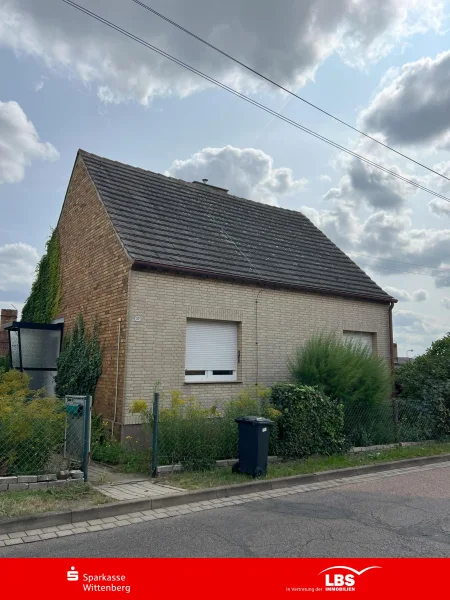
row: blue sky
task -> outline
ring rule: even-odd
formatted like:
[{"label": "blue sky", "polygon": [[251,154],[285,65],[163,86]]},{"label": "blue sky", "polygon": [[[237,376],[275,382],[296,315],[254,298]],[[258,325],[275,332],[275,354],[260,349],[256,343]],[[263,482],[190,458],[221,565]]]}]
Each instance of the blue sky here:
[{"label": "blue sky", "polygon": [[[302,210],[379,283],[400,299],[395,311],[395,337],[403,354],[409,348],[420,354],[432,340],[450,330],[450,205],[342,156],[338,151],[221,90],[205,86],[203,81],[59,1],[0,0],[0,208],[0,307],[21,306],[28,294],[35,266],[52,227],[56,224],[78,147],[116,160],[187,179],[208,178],[211,183],[256,200]],[[155,8],[347,122],[362,127],[365,131],[450,177],[450,62],[449,3],[438,0],[385,0],[380,9],[377,2],[352,0],[287,2],[282,16],[273,2],[250,0],[244,5],[237,1],[152,1]],[[412,164],[370,142],[317,111],[263,83],[128,0],[79,0],[79,3],[310,128],[450,197],[450,182]]]}]

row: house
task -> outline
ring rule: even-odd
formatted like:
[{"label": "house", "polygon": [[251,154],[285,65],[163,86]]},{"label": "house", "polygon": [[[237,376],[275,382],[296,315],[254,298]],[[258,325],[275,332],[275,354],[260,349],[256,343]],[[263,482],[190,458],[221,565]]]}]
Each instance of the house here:
[{"label": "house", "polygon": [[9,341],[8,336],[8,332],[4,329],[4,325],[8,323],[17,319],[18,313],[16,309],[1,309],[0,314],[0,357],[6,356],[10,354]]},{"label": "house", "polygon": [[269,384],[287,378],[286,358],[315,331],[330,330],[359,340],[392,363],[392,299],[300,212],[279,208],[230,195],[226,190],[199,182],[190,183],[96,156],[79,150],[57,227],[60,253],[61,313],[66,332],[70,330],[77,315],[82,312],[88,323],[98,318],[103,349],[103,372],[96,390],[95,407],[107,419],[114,420],[126,436],[137,421],[129,410],[133,400],[144,399],[150,403],[157,380],[162,394],[177,388],[187,396],[193,394],[206,405],[231,398],[246,385]]}]

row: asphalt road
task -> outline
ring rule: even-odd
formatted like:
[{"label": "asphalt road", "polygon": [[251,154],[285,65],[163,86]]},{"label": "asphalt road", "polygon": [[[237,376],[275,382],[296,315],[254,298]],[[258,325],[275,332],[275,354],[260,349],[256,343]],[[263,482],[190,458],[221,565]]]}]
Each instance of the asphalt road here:
[{"label": "asphalt road", "polygon": [[434,469],[353,484],[348,482],[331,489],[307,492],[278,498],[254,501],[243,504],[127,526],[107,531],[86,534],[0,549],[0,557],[336,557],[450,557],[450,467]]}]

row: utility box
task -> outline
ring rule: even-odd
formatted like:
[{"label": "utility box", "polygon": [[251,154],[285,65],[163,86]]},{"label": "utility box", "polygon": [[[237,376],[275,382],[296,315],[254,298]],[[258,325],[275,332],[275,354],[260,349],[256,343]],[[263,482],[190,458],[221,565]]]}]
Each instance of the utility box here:
[{"label": "utility box", "polygon": [[239,461],[233,465],[232,471],[250,474],[254,477],[259,477],[265,475],[267,471],[270,427],[274,425],[274,422],[264,417],[250,416],[236,418],[235,421],[238,425],[239,442],[238,440]]}]

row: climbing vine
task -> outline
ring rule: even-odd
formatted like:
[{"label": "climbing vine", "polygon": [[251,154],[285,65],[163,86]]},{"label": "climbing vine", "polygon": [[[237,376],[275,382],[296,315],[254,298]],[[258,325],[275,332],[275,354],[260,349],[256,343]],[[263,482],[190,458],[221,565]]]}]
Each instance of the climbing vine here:
[{"label": "climbing vine", "polygon": [[60,297],[61,293],[60,288],[59,265],[59,243],[57,231],[55,229],[46,244],[46,251],[38,264],[36,271],[36,277],[29,296],[22,311],[22,321],[40,323],[49,323],[58,315],[60,303]]},{"label": "climbing vine", "polygon": [[57,367],[58,371],[55,380],[57,396],[62,397],[66,395],[94,395],[95,389],[102,370],[102,355],[97,322],[93,325],[92,333],[86,330],[83,318],[80,313],[75,322],[72,331],[64,336],[63,348],[57,361]]}]

